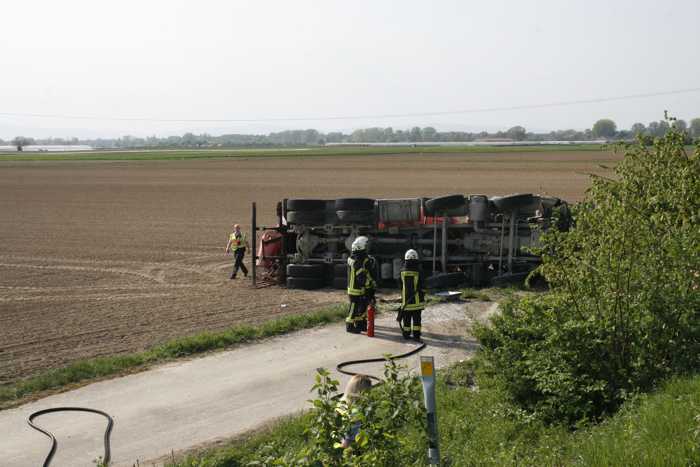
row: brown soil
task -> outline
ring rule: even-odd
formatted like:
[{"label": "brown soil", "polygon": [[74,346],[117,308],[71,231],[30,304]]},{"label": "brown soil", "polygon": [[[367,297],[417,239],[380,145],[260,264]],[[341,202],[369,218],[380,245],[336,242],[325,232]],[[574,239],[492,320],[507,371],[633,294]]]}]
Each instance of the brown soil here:
[{"label": "brown soil", "polygon": [[580,200],[589,184],[588,173],[600,172],[599,164],[614,163],[617,157],[607,152],[406,155],[342,157],[270,158],[189,161],[0,163],[0,384],[83,358],[142,350],[167,339],[200,331],[222,329],[237,323],[254,323],[285,314],[297,313],[344,299],[342,293],[293,291],[275,287],[252,290],[246,280],[229,281],[232,258],[223,255],[227,236],[233,221],[249,229],[251,201],[257,201],[260,223],[274,224],[275,203],[283,198],[364,196],[377,197],[432,196],[454,193],[506,194],[516,192],[531,192],[555,195],[573,201]]}]

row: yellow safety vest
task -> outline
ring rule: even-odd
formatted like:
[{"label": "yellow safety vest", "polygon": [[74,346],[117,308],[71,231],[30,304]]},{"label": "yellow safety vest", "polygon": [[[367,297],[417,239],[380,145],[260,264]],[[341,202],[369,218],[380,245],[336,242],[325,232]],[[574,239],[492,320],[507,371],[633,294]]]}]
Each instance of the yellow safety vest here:
[{"label": "yellow safety vest", "polygon": [[403,310],[408,311],[422,310],[425,306],[424,297],[424,292],[419,287],[419,271],[401,271],[402,291],[402,306]]},{"label": "yellow safety vest", "polygon": [[349,262],[348,275],[348,284],[347,293],[351,296],[362,296],[366,295],[367,291],[375,289],[375,282],[372,276],[371,268],[373,261],[368,257],[363,259],[359,265],[360,261]]},{"label": "yellow safety vest", "polygon": [[229,238],[231,243],[230,246],[231,251],[235,252],[237,249],[241,248],[245,248],[247,239],[245,233],[241,232],[239,238],[236,238],[236,234],[235,233],[231,233]]}]

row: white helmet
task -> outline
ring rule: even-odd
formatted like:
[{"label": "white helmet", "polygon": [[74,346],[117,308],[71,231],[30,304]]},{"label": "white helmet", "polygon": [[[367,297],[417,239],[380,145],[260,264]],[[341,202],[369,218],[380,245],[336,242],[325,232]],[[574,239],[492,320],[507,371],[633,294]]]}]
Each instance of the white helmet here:
[{"label": "white helmet", "polygon": [[413,249],[410,249],[406,251],[404,259],[408,261],[409,260],[418,260],[419,258],[417,251]]},{"label": "white helmet", "polygon": [[366,236],[358,236],[353,242],[351,248],[352,252],[354,252],[365,251],[367,247],[368,239]]}]

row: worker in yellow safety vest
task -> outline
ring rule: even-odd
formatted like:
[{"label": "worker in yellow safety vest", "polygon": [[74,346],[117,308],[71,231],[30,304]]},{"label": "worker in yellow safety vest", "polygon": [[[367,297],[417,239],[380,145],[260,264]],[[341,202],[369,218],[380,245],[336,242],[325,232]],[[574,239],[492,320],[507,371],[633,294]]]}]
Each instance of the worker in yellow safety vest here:
[{"label": "worker in yellow safety vest", "polygon": [[350,303],[348,315],[346,319],[346,331],[352,333],[360,333],[367,330],[367,308],[369,304],[375,300],[375,293],[376,281],[374,277],[375,271],[375,263],[374,258],[370,257],[367,252],[368,237],[360,236],[352,242],[351,251],[351,255],[348,259],[348,286],[347,291]]},{"label": "worker in yellow safety vest", "polygon": [[404,338],[408,340],[412,336],[414,340],[421,342],[421,314],[425,306],[425,294],[424,279],[419,260],[418,254],[414,249],[409,249],[405,254],[405,265],[400,274],[402,291],[402,303],[397,318]]},{"label": "worker in yellow safety vest", "polygon": [[233,271],[229,279],[236,279],[236,275],[239,269],[242,270],[245,277],[248,275],[248,270],[243,262],[246,248],[249,246],[246,234],[240,231],[240,224],[234,224],[234,231],[229,235],[229,239],[226,248],[226,254],[233,252],[235,260]]}]

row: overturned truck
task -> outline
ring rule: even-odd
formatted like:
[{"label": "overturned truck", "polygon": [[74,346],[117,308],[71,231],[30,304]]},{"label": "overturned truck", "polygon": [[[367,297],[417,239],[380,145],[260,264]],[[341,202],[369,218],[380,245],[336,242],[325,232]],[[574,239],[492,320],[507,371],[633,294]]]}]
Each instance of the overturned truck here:
[{"label": "overturned truck", "polygon": [[290,288],[313,289],[328,287],[347,288],[347,261],[353,240],[362,235],[369,237],[369,254],[376,259],[376,276],[381,287],[397,287],[404,254],[409,249],[417,250],[430,288],[445,288],[465,285],[478,286],[521,281],[540,263],[540,258],[532,253],[532,248],[538,246],[540,234],[549,228],[568,229],[570,218],[568,204],[559,198],[529,194],[517,194],[505,196],[466,195],[457,194],[432,198],[382,199],[344,198],[332,200],[310,199],[285,199],[277,204],[278,225],[273,228],[255,226],[255,213],[253,217],[253,231],[262,231],[256,256],[258,268],[262,268],[261,278],[285,284]]}]

